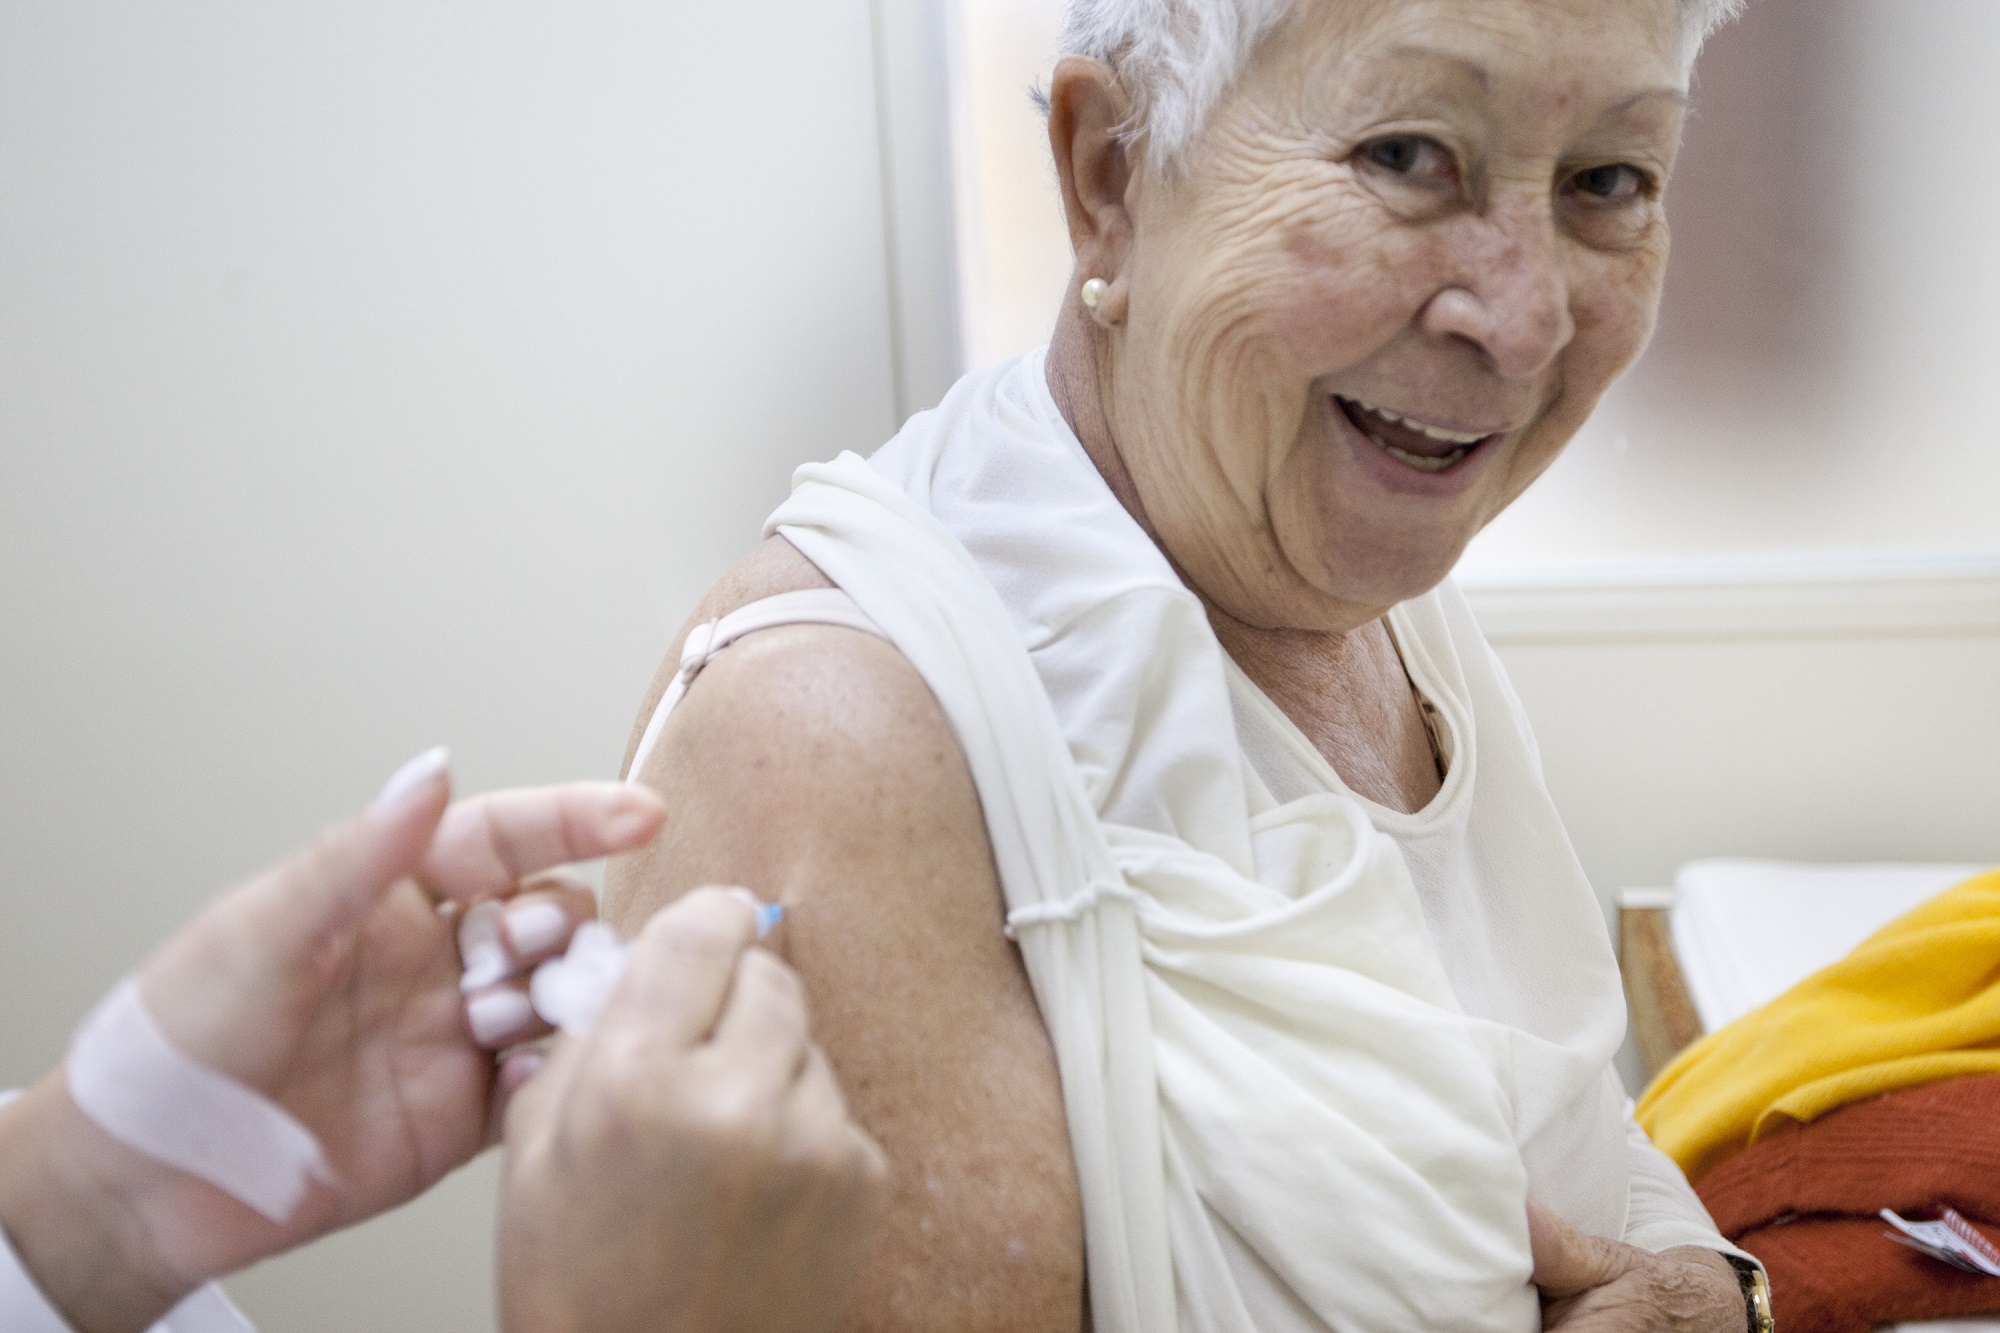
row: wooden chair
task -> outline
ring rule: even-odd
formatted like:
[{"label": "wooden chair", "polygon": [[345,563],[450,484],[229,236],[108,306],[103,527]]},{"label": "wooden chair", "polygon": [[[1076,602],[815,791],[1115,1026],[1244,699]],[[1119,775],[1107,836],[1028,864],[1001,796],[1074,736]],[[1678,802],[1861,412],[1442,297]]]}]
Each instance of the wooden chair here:
[{"label": "wooden chair", "polygon": [[1670,890],[1630,890],[1621,896],[1619,915],[1619,954],[1631,1029],[1646,1079],[1650,1081],[1678,1052],[1704,1034],[1704,1028],[1693,1003],[1673,947],[1668,925],[1668,910],[1674,898]]}]

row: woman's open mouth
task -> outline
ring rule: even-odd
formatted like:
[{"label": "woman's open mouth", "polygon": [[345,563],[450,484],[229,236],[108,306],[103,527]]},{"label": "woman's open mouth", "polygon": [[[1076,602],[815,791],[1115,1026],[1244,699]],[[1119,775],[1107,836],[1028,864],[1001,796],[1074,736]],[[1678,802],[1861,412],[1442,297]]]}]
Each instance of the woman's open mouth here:
[{"label": "woman's open mouth", "polygon": [[1426,423],[1390,410],[1334,394],[1334,402],[1351,424],[1389,456],[1418,471],[1433,473],[1446,471],[1464,460],[1499,432],[1470,433]]}]

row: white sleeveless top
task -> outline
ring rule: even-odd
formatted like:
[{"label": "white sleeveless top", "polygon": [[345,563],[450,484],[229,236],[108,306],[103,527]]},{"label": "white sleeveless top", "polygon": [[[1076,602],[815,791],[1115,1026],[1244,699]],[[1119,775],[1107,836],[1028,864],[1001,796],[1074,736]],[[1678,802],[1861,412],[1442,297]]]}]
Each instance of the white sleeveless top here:
[{"label": "white sleeveless top", "polygon": [[[1201,606],[1103,483],[1048,396],[1040,353],[966,379],[874,456],[800,468],[793,496],[769,522],[832,579],[923,675],[957,734],[977,787],[1016,938],[1056,1053],[1082,1196],[1094,1324],[1105,1333],[1353,1329],[1530,1330],[1541,1326],[1528,1255],[1524,1198],[1530,1190],[1581,1228],[1614,1238],[1624,1233],[1629,1190],[1627,1113],[1608,1064],[1623,1032],[1622,992],[1597,907],[1549,801],[1520,711],[1459,596],[1447,587],[1391,612],[1390,625],[1418,690],[1436,710],[1449,770],[1437,799],[1412,816],[1361,800],[1218,646]],[[730,619],[697,635],[641,751],[700,662],[731,634]]]}]

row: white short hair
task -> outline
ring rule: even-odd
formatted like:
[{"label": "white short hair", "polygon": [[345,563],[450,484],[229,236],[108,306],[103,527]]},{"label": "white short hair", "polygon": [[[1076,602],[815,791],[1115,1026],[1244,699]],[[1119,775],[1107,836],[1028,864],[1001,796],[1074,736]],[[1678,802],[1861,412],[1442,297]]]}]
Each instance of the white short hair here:
[{"label": "white short hair", "polygon": [[[1133,113],[1126,128],[1129,139],[1146,138],[1148,159],[1156,170],[1170,170],[1260,45],[1290,11],[1296,0],[1069,0],[1058,53],[1098,58],[1113,66],[1132,100]],[[1709,32],[1740,12],[1745,0],[1679,0],[1685,23],[1685,58],[1690,61]]]}]

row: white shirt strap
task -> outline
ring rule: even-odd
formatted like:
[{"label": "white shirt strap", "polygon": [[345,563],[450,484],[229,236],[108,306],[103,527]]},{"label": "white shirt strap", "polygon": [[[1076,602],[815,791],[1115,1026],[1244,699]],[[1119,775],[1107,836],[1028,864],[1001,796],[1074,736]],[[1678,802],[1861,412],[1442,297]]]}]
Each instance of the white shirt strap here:
[{"label": "white shirt strap", "polygon": [[778,594],[748,604],[723,617],[693,627],[684,641],[679,669],[656,706],[625,775],[625,782],[637,781],[670,716],[696,676],[717,653],[744,636],[763,630],[793,625],[825,625],[852,629],[886,639],[887,635],[839,588],[818,588]]}]

